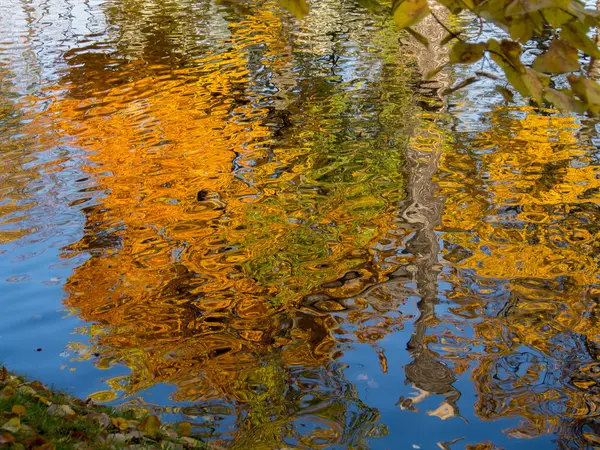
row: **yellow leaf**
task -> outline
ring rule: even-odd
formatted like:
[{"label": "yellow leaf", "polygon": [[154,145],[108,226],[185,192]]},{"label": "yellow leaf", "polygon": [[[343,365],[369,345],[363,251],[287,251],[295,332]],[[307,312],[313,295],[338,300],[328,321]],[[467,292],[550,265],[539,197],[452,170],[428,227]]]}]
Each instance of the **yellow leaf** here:
[{"label": "yellow leaf", "polygon": [[111,418],[111,420],[114,426],[118,428],[122,431],[126,430],[129,428],[129,424],[127,420],[123,418],[117,417],[119,418]]},{"label": "yellow leaf", "polygon": [[50,406],[52,403],[44,396],[39,395],[35,397],[37,401],[47,406]]},{"label": "yellow leaf", "polygon": [[417,23],[429,14],[430,10],[426,0],[400,0],[393,3],[393,14],[394,20],[398,27],[403,28],[409,27]]},{"label": "yellow leaf", "polygon": [[191,428],[191,424],[188,422],[183,422],[178,424],[178,431],[180,435],[184,436],[188,436],[190,435],[192,430]]},{"label": "yellow leaf", "polygon": [[89,398],[97,402],[104,403],[109,402],[116,399],[118,397],[117,396],[116,392],[109,390],[102,390],[104,391],[99,391],[91,394],[88,398]]},{"label": "yellow leaf", "polygon": [[593,81],[580,76],[569,75],[568,80],[573,90],[583,101],[586,105],[588,110],[595,114],[600,113],[600,85]]},{"label": "yellow leaf", "polygon": [[575,26],[571,25],[565,25],[561,30],[560,37],[569,42],[573,46],[587,54],[595,58],[600,58],[600,51],[597,46],[586,34],[586,33]]},{"label": "yellow leaf", "polygon": [[526,42],[530,40],[533,34],[533,28],[526,17],[522,19],[517,19],[512,21],[510,27],[509,32],[512,38],[521,42]]},{"label": "yellow leaf", "polygon": [[155,437],[159,433],[161,424],[160,420],[155,416],[151,415],[144,418],[140,424],[138,430],[152,437]]},{"label": "yellow leaf", "polygon": [[544,53],[538,56],[534,61],[532,66],[535,71],[544,72],[558,74],[576,71],[580,69],[580,67],[577,50],[564,41],[559,39],[554,39],[550,44],[549,49]]},{"label": "yellow leaf", "polygon": [[514,101],[514,96],[512,92],[508,89],[502,86],[498,85],[495,88],[495,90],[502,94],[506,102],[510,102],[509,103]]},{"label": "yellow leaf", "polygon": [[449,55],[451,63],[461,63],[468,64],[476,62],[482,58],[487,48],[487,43],[477,43],[457,42],[452,48]]},{"label": "yellow leaf", "polygon": [[25,415],[27,410],[26,411],[26,407],[22,405],[14,405],[12,408],[12,413],[21,416]]},{"label": "yellow leaf", "polygon": [[12,433],[18,433],[21,427],[20,421],[20,417],[14,417],[7,421],[2,427],[2,429],[8,431]]},{"label": "yellow leaf", "polygon": [[305,0],[279,0],[281,7],[291,13],[299,19],[301,19],[307,15],[309,11],[309,7]]},{"label": "yellow leaf", "polygon": [[530,95],[537,104],[541,106],[542,100],[542,96],[543,88],[541,83],[536,74],[532,69],[526,68],[525,73],[523,77],[523,81],[525,85],[529,91]]},{"label": "yellow leaf", "polygon": [[7,385],[0,391],[0,395],[5,398],[9,398],[15,395],[16,392],[13,386]]}]

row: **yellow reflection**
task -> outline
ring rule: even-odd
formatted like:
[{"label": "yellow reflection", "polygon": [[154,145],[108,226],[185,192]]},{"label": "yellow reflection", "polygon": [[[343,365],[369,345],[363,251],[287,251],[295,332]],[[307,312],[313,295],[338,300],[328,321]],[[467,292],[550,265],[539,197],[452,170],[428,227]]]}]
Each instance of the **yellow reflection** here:
[{"label": "yellow reflection", "polygon": [[[596,243],[600,180],[598,168],[593,163],[591,150],[578,142],[580,126],[575,118],[537,112],[529,108],[500,108],[491,114],[489,130],[478,134],[467,152],[453,151],[445,156],[439,182],[448,198],[443,215],[444,245],[443,257],[450,264],[442,277],[453,285],[446,295],[457,304],[451,311],[456,315],[448,324],[470,323],[473,328],[473,339],[449,333],[436,339],[438,348],[452,361],[459,365],[470,359],[476,366],[473,377],[479,396],[476,408],[478,414],[486,419],[508,416],[523,417],[525,421],[509,433],[515,437],[531,437],[550,432],[569,439],[577,438],[576,422],[590,418],[587,405],[597,400],[591,385],[596,386],[598,381],[585,367],[597,358],[598,335],[597,286],[599,273]],[[466,173],[474,182],[460,180]]]}]

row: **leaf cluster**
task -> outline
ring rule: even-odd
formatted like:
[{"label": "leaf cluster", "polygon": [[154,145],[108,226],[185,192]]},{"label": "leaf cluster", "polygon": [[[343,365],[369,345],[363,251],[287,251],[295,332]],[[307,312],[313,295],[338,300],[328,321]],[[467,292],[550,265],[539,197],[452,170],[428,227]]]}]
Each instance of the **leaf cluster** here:
[{"label": "leaf cluster", "polygon": [[[600,112],[600,85],[586,75],[590,71],[583,66],[584,57],[589,57],[590,67],[600,55],[597,44],[588,36],[599,24],[599,11],[586,9],[583,3],[577,0],[437,0],[453,14],[468,12],[478,17],[481,22],[491,23],[505,31],[508,37],[500,41],[494,39],[478,42],[469,41],[440,23],[449,32],[443,43],[454,42],[450,50],[448,63],[429,74],[429,79],[447,65],[464,64],[473,64],[485,59],[494,61],[504,73],[507,81],[516,91],[541,106],[544,101],[554,105],[561,110],[596,114]],[[393,0],[392,13],[397,25],[414,35],[416,31],[410,28],[429,15],[433,15],[426,0]],[[533,64],[525,64],[523,56],[523,45],[532,40],[547,44],[547,48],[533,60]],[[449,93],[484,78],[499,79],[492,74],[480,71],[445,92]],[[555,77],[567,74],[568,88],[556,89]],[[496,89],[509,101],[513,101],[513,91],[499,84]],[[428,46],[427,39],[421,35],[419,41]]]}]

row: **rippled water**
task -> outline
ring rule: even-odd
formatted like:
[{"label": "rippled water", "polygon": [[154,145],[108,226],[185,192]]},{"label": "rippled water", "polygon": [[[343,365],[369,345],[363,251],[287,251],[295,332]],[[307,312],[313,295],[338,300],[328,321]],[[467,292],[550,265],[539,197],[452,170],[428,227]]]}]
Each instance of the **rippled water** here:
[{"label": "rippled water", "polygon": [[315,1],[308,16],[300,22],[271,2],[6,0],[0,3],[0,277],[0,358],[13,369],[101,402],[132,402],[156,410],[164,420],[190,420],[198,437],[232,448],[592,448],[600,443],[600,330],[599,301],[600,163],[594,122],[525,107],[505,107],[486,85],[454,97],[448,109],[434,93],[457,75],[445,72],[433,85],[417,82],[439,60],[441,49],[426,53],[398,34],[383,12],[369,2]]}]

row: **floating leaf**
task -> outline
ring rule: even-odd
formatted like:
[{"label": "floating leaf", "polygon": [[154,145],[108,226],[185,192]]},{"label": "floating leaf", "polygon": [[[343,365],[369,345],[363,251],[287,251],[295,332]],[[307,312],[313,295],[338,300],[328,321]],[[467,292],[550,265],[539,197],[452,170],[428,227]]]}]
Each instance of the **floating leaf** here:
[{"label": "floating leaf", "polygon": [[449,55],[450,63],[461,63],[468,64],[476,62],[482,58],[487,48],[487,43],[469,43],[460,41],[456,43],[452,48]]},{"label": "floating leaf", "polygon": [[429,14],[430,10],[426,0],[397,0],[393,2],[393,14],[394,20],[398,27],[403,28],[409,27],[417,23]]},{"label": "floating leaf", "polygon": [[580,67],[577,50],[563,40],[555,39],[551,42],[547,51],[536,58],[531,67],[536,71],[557,74],[571,72],[579,70]]},{"label": "floating leaf", "polygon": [[182,422],[178,424],[178,431],[180,435],[184,436],[188,436],[191,434],[192,430],[190,422]]},{"label": "floating leaf", "polygon": [[161,424],[160,420],[156,416],[150,415],[143,419],[139,426],[139,430],[144,433],[152,437],[154,437],[159,433]]},{"label": "floating leaf", "polygon": [[104,391],[99,391],[91,394],[88,398],[94,401],[102,403],[106,403],[116,399],[117,397],[117,393],[111,390],[102,390]]},{"label": "floating leaf", "polygon": [[309,7],[305,0],[279,0],[281,7],[291,13],[299,19],[303,18],[307,15],[309,11]]},{"label": "floating leaf", "polygon": [[12,408],[12,413],[18,415],[18,416],[22,416],[26,414],[27,411],[25,406],[21,405],[14,405]]}]

